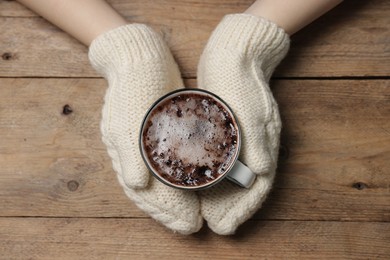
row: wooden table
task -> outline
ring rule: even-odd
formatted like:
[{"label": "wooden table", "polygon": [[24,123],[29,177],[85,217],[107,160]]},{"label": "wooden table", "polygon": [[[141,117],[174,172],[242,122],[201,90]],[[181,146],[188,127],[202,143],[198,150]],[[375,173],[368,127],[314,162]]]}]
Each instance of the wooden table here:
[{"label": "wooden table", "polygon": [[[288,56],[276,71],[270,85],[279,104],[284,126],[277,178],[272,192],[261,210],[238,230],[237,235],[225,237],[216,235],[205,226],[199,233],[189,236],[174,234],[140,211],[125,195],[118,183],[100,136],[99,128],[100,114],[106,83],[89,65],[86,47],[14,1],[0,1],[0,255],[1,259],[260,259],[316,259],[321,258],[344,259],[390,259],[390,28],[390,1],[384,0],[347,1],[292,37],[292,46]],[[147,23],[163,34],[180,66],[187,85],[195,87],[197,61],[210,33],[224,14],[244,11],[252,1],[174,1],[111,0],[112,5],[131,22]]]}]

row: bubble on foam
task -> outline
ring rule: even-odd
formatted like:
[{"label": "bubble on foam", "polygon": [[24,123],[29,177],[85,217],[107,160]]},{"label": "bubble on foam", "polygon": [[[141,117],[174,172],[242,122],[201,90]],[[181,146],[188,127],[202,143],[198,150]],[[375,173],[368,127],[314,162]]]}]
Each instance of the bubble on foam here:
[{"label": "bubble on foam", "polygon": [[212,178],[211,173],[213,172],[209,169],[208,169],[204,172],[207,177]]}]

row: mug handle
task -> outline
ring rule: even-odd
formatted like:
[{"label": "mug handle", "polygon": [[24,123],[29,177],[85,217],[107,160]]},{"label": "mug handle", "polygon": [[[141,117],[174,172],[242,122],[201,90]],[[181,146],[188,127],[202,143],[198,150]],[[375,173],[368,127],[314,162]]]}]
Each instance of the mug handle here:
[{"label": "mug handle", "polygon": [[256,177],[256,174],[251,171],[247,166],[238,160],[237,160],[232,168],[227,175],[226,178],[231,181],[242,187],[246,188],[250,188],[254,182]]}]

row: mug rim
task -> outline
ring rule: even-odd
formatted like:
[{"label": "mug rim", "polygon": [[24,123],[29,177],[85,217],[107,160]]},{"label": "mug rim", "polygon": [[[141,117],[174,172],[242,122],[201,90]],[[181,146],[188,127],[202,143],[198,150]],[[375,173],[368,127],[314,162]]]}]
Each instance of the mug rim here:
[{"label": "mug rim", "polygon": [[[203,89],[197,88],[181,88],[169,92],[163,95],[156,100],[152,104],[147,111],[143,118],[139,134],[139,149],[143,160],[148,169],[152,174],[155,178],[164,184],[169,186],[175,188],[183,190],[202,190],[211,187],[225,179],[228,174],[232,169],[238,159],[241,149],[241,130],[239,122],[235,114],[230,106],[221,98],[217,95],[209,91]],[[157,106],[163,101],[167,99],[172,96],[178,95],[178,93],[182,93],[184,92],[196,92],[208,95],[215,99],[223,105],[228,111],[232,117],[237,127],[237,147],[233,159],[223,174],[221,174],[218,178],[214,180],[198,186],[189,186],[177,185],[172,183],[161,176],[154,170],[145,153],[143,142],[143,131],[148,118],[153,110]]]}]

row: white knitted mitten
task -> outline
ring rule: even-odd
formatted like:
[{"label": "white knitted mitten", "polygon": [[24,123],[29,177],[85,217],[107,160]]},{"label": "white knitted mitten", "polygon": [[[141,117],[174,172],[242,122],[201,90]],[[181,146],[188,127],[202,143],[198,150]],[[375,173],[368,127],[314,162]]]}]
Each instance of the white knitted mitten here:
[{"label": "white knitted mitten", "polygon": [[102,138],[110,156],[119,181],[128,197],[134,201],[138,207],[169,228],[183,234],[188,234],[198,231],[202,225],[199,201],[195,193],[187,192],[171,188],[150,177],[148,170],[143,161],[139,151],[139,134],[142,121],[148,109],[154,101],[169,91],[183,87],[181,76],[177,65],[167,46],[161,37],[150,28],[141,24],[133,24],[120,27],[105,33],[96,38],[92,43],[89,50],[90,61],[94,68],[107,79],[109,86],[106,92],[102,114],[101,128]]},{"label": "white knitted mitten", "polygon": [[238,118],[242,132],[242,145],[239,159],[258,175],[251,189],[241,188],[225,180],[213,187],[200,193],[201,199],[201,211],[210,228],[216,233],[225,235],[234,233],[237,227],[251,217],[260,207],[272,185],[277,165],[279,142],[281,123],[277,106],[268,84],[272,73],[277,65],[285,56],[289,48],[289,37],[284,31],[272,22],[247,14],[235,14],[225,16],[212,34],[202,55],[198,69],[198,86],[218,95],[230,105]]}]

